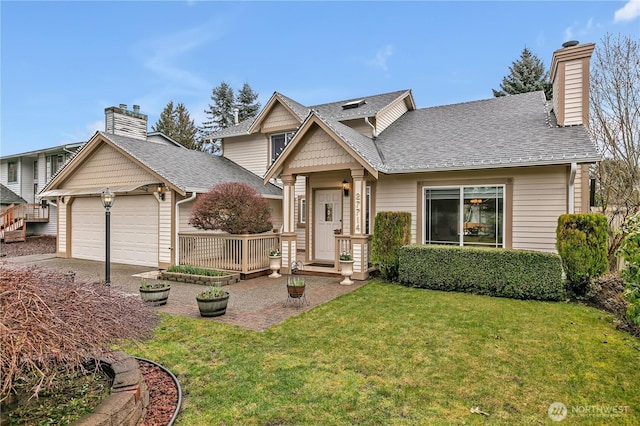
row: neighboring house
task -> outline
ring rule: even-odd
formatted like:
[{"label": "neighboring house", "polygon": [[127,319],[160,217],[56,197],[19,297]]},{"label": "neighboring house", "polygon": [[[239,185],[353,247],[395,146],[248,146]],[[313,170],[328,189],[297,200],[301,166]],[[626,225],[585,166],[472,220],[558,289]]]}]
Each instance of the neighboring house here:
[{"label": "neighboring house", "polygon": [[[72,157],[75,152],[84,143],[72,143],[18,154],[0,157],[0,183],[23,199],[22,203],[35,204],[40,203],[37,195],[44,187],[47,181]],[[26,231],[27,235],[56,235],[57,210],[55,205],[46,205],[46,215],[49,221],[28,223]],[[6,204],[3,192],[2,197],[2,205]]]},{"label": "neighboring house", "polygon": [[283,272],[289,272],[288,266],[303,250],[305,263],[337,265],[338,251],[349,250],[354,256],[354,278],[365,278],[369,272],[370,242],[376,213],[383,211],[406,211],[412,214],[411,237],[413,243],[444,244],[555,251],[555,232],[558,216],[566,212],[589,212],[589,164],[599,161],[599,155],[585,128],[588,122],[589,63],[595,44],[569,45],[553,53],[551,71],[554,96],[551,102],[546,101],[543,91],[417,110],[410,90],[308,107],[276,92],[255,120],[242,123],[212,135],[222,140],[223,155],[270,181],[275,178],[283,183],[283,232],[282,236]]},{"label": "neighboring house", "polygon": [[18,204],[22,204],[26,203],[26,200],[16,194],[4,185],[0,183],[0,209],[3,209],[8,206]]},{"label": "neighboring house", "polygon": [[103,261],[105,257],[105,211],[101,203],[100,195],[107,187],[116,194],[111,213],[111,261],[115,262],[164,268],[177,262],[178,232],[195,231],[188,223],[190,212],[197,194],[209,191],[215,184],[223,182],[245,182],[271,200],[276,226],[280,226],[281,189],[273,185],[264,185],[261,178],[225,158],[202,152],[187,149],[178,144],[160,143],[147,135],[147,116],[136,111],[128,111],[121,104],[120,108],[110,107],[106,111],[107,132],[97,132],[63,169],[49,183],[39,197],[55,200],[59,210],[57,256]]},{"label": "neighboring house", "polygon": [[[58,256],[104,259],[104,214],[98,195],[107,185],[118,194],[112,211],[112,261],[163,267],[180,261],[175,248],[181,232],[192,231],[187,218],[196,196],[217,182],[246,181],[271,199],[276,228],[281,227],[282,272],[291,272],[292,261],[302,257],[309,268],[324,265],[329,271],[337,271],[339,253],[347,250],[354,255],[354,279],[366,278],[370,270],[370,243],[377,211],[405,211],[412,214],[412,242],[555,251],[555,231],[559,214],[589,211],[589,166],[600,158],[584,126],[588,123],[589,62],[595,44],[572,45],[554,52],[551,69],[554,100],[547,102],[542,92],[538,92],[417,110],[411,90],[388,93],[307,107],[276,91],[256,118],[239,123],[212,136],[221,140],[222,157],[172,147],[154,148],[155,145],[136,138],[135,131],[113,135],[98,133],[52,181],[41,195],[56,198],[59,208]],[[143,140],[142,125],[136,136]]]}]

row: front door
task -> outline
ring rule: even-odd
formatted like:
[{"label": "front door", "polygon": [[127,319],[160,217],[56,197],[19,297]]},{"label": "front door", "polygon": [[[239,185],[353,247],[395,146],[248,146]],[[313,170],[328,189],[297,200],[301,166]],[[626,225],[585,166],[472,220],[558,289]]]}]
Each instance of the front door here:
[{"label": "front door", "polygon": [[335,245],[334,230],[342,229],[342,190],[315,190],[314,215],[314,234],[315,260],[333,263],[335,258]]}]

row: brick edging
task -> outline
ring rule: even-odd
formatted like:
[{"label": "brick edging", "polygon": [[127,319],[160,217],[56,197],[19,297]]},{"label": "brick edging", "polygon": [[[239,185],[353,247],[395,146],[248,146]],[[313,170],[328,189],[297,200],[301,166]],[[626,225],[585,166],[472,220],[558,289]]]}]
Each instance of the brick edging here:
[{"label": "brick edging", "polygon": [[137,360],[123,352],[116,352],[100,360],[101,368],[113,375],[113,382],[109,396],[91,413],[74,422],[74,426],[106,426],[110,425],[135,426],[143,419],[149,404],[149,392]]}]

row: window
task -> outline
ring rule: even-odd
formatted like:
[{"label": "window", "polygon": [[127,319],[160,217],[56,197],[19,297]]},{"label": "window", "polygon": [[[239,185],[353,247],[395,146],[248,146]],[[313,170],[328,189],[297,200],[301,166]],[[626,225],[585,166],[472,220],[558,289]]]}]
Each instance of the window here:
[{"label": "window", "polygon": [[38,162],[36,159],[33,164],[33,177],[34,181],[38,181]]},{"label": "window", "polygon": [[8,182],[17,182],[17,163],[15,162],[8,162]]},{"label": "window", "polygon": [[300,227],[304,227],[306,222],[306,200],[304,196],[300,196],[298,199],[298,226]]},{"label": "window", "polygon": [[433,188],[424,188],[425,212],[424,243],[429,244],[448,244],[466,246],[479,246],[504,247],[504,186],[472,186]]},{"label": "window", "polygon": [[292,138],[295,132],[286,132],[288,133],[275,134],[270,136],[271,144],[271,162],[273,163],[279,156],[288,144]]}]

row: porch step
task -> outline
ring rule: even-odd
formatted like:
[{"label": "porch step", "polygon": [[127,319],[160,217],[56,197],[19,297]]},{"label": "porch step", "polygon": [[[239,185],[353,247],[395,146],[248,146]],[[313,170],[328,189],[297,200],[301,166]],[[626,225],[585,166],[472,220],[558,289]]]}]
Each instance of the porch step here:
[{"label": "porch step", "polygon": [[338,278],[341,277],[340,272],[336,271],[332,268],[314,267],[309,266],[305,265],[303,269],[299,269],[294,275],[320,276],[325,277],[334,277]]}]

